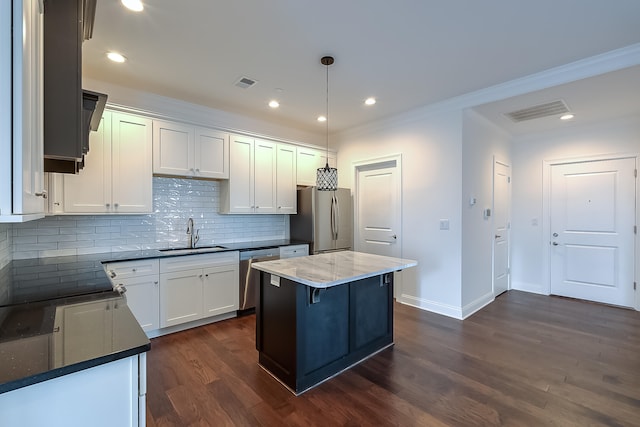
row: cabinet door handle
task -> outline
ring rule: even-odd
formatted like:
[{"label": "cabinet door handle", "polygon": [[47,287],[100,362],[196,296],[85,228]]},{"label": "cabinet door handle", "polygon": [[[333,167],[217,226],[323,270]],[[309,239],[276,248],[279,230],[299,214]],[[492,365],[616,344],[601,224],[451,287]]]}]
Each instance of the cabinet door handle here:
[{"label": "cabinet door handle", "polygon": [[114,270],[110,270],[109,269],[108,274],[110,278],[115,278],[117,275],[115,271]]},{"label": "cabinet door handle", "polygon": [[42,192],[36,192],[35,195],[37,197],[41,197],[45,199],[47,199],[47,193],[44,189]]}]

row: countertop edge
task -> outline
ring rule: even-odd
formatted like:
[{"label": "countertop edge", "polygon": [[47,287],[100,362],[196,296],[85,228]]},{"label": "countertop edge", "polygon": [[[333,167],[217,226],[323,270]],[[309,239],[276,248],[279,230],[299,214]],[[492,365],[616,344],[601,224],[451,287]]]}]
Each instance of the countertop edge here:
[{"label": "countertop edge", "polygon": [[[350,251],[345,251],[348,257],[360,264],[360,270],[366,270],[347,274],[343,272],[337,275],[343,277],[331,278],[335,280],[317,281],[313,279],[318,275],[313,272],[313,268],[321,268],[334,267],[342,262],[334,257],[341,257],[342,252],[337,252],[300,257],[283,260],[265,261],[252,264],[252,268],[308,286],[316,288],[327,288],[371,277],[402,270],[408,268],[418,266],[418,261]],[[293,268],[293,264],[304,263],[313,258],[317,265],[306,264],[307,271],[302,270],[302,274],[296,274],[292,272],[300,273],[297,268]],[[371,262],[382,260],[388,265],[378,266],[370,266],[363,268],[362,263]]]},{"label": "countertop edge", "polygon": [[51,369],[51,370],[1,384],[0,385],[0,394],[8,392],[46,381],[84,370],[146,352],[151,349],[151,344],[149,340],[146,344],[106,355],[73,364],[68,366]]},{"label": "countertop edge", "polygon": [[252,268],[293,281],[306,285],[306,286],[323,289],[371,277],[377,276],[382,274],[400,271],[406,268],[414,267],[418,263],[413,263],[402,266],[390,268],[382,269],[378,271],[369,273],[365,273],[347,278],[329,282],[316,282],[306,279],[286,274],[260,266],[259,264],[253,264]]}]

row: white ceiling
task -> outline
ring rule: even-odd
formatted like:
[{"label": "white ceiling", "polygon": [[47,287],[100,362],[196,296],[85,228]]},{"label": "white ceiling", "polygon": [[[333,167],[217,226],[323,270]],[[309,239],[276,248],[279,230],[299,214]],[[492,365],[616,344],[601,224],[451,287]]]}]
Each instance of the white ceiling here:
[{"label": "white ceiling", "polygon": [[[224,1],[202,0],[143,0],[146,10],[137,14],[124,9],[118,0],[99,0],[93,37],[83,45],[83,74],[87,77],[266,120],[321,134],[325,128],[314,119],[325,110],[325,67],[319,63],[322,56],[330,53],[337,61],[330,69],[330,130],[335,132],[519,78],[640,42],[640,0],[543,0],[529,1],[497,0],[323,0],[242,0]],[[640,66],[479,107],[478,111],[513,133],[538,131],[548,119],[538,119],[518,128],[503,120],[502,113],[563,97],[578,119],[610,114],[615,109],[640,111],[637,89],[640,85]],[[125,64],[110,63],[104,55],[109,50],[119,51],[129,59]],[[233,85],[242,75],[259,81],[251,89],[241,89]],[[379,101],[374,107],[364,107],[363,100],[374,95]],[[276,97],[282,105],[278,110],[268,109],[267,102]]]}]

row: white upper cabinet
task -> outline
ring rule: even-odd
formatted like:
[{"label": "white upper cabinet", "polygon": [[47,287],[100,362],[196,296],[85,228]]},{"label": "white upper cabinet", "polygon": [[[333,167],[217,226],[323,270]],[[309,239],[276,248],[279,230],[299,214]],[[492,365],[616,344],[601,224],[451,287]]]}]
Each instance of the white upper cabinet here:
[{"label": "white upper cabinet", "polygon": [[[85,157],[85,167],[76,175],[64,174],[63,179],[63,213],[151,213],[153,209],[152,202],[152,143],[151,120],[143,117],[116,112],[105,111],[98,131],[90,133],[90,151]],[[56,187],[56,197],[61,192]]]},{"label": "white upper cabinet", "polygon": [[276,204],[276,157],[277,155],[275,143],[256,139],[254,147],[255,163],[254,169],[255,183],[254,203],[255,213],[277,213]]},{"label": "white upper cabinet", "polygon": [[221,213],[277,213],[276,204],[276,144],[272,142],[254,139],[246,136],[232,135],[230,142],[230,169],[229,180],[221,182]]},{"label": "white upper cabinet", "polygon": [[43,17],[39,0],[0,1],[0,83],[0,136],[0,222],[20,222],[44,217],[45,203],[43,154]]},{"label": "white upper cabinet", "polygon": [[203,127],[197,127],[176,122],[153,120],[153,173],[160,175],[192,177],[196,178],[225,179],[229,178],[229,137],[227,133]]},{"label": "white upper cabinet", "polygon": [[194,158],[195,176],[202,178],[225,179],[229,179],[229,134],[212,129],[201,127],[195,127],[194,152]]},{"label": "white upper cabinet", "polygon": [[276,169],[276,199],[277,213],[284,214],[295,214],[297,211],[296,174],[297,165],[296,158],[296,147],[288,144],[277,144]]},{"label": "white upper cabinet", "polygon": [[[304,186],[316,186],[316,173],[317,169],[325,166],[327,162],[327,154],[326,150],[317,149],[302,147],[297,147],[297,185]],[[332,167],[336,167],[336,158],[334,154],[330,152],[328,164]]]}]

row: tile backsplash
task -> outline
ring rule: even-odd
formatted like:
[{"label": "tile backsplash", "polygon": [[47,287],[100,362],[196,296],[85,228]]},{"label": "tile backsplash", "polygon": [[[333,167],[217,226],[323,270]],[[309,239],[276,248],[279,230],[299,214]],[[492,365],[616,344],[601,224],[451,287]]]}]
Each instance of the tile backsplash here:
[{"label": "tile backsplash", "polygon": [[186,230],[188,218],[192,217],[200,236],[199,246],[257,240],[282,239],[288,237],[288,215],[218,215],[219,199],[219,182],[176,178],[153,177],[153,215],[66,215],[50,216],[40,220],[8,226],[0,225],[0,266],[4,257],[18,259],[53,256],[76,255],[118,251],[160,248],[187,244]]}]

